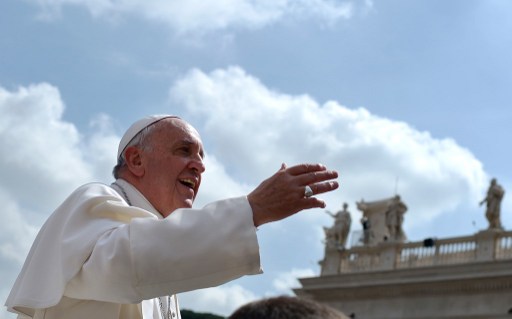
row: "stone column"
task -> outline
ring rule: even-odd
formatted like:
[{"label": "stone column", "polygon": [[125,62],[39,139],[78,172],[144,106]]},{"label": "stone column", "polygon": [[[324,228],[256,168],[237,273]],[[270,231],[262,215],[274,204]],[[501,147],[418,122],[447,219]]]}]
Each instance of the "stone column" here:
[{"label": "stone column", "polygon": [[379,270],[391,270],[395,268],[396,260],[399,243],[393,242],[385,242],[380,244],[381,249],[380,252],[380,261]]},{"label": "stone column", "polygon": [[336,275],[340,273],[341,260],[342,256],[342,252],[335,247],[327,245],[325,250],[325,254],[324,259],[320,261],[321,269],[321,276]]},{"label": "stone column", "polygon": [[495,252],[496,242],[498,235],[502,230],[491,229],[482,231],[476,234],[476,241],[477,245],[476,248],[476,261],[491,261],[495,259]]}]

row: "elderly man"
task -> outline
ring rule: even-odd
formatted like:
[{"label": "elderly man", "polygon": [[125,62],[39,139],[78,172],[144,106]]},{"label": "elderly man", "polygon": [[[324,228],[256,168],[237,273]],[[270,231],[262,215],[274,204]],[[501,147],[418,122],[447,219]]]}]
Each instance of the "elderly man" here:
[{"label": "elderly man", "polygon": [[337,189],[337,173],[319,164],[305,164],[289,167],[283,164],[278,172],[263,182],[248,195],[214,202],[201,209],[191,209],[201,183],[201,176],[205,169],[203,161],[203,146],[198,132],[184,120],[170,115],[148,116],[134,123],[122,137],[118,151],[118,164],[114,169],[115,182],[110,186],[97,183],[86,184],[75,191],[61,204],[42,227],[8,298],[6,304],[9,310],[18,313],[20,318],[72,319],[89,318],[101,319],[126,318],[162,319],[180,318],[178,303],[175,294],[196,289],[215,286],[248,274],[261,273],[256,227],[285,218],[304,209],[325,206],[325,202],[312,196]]}]

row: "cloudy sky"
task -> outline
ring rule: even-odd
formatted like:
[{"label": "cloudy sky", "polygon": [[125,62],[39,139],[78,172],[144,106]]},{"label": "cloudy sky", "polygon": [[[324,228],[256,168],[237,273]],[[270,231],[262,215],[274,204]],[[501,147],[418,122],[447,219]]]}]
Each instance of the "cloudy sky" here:
[{"label": "cloudy sky", "polygon": [[[196,207],[217,199],[246,194],[280,167],[280,163],[320,162],[340,172],[341,189],[322,197],[332,213],[338,210],[347,201],[353,218],[352,230],[359,230],[361,213],[355,208],[355,201],[384,199],[399,192],[409,209],[405,217],[405,230],[410,241],[433,237],[468,235],[487,227],[483,208],[478,206],[492,177],[512,193],[512,152],[509,141],[512,133],[512,2],[505,0],[420,0],[416,1],[380,0],[260,0],[186,1],[164,0],[2,0],[0,6],[0,198],[3,208],[0,230],[0,298],[4,301],[38,230],[51,211],[76,187],[88,181],[112,182],[110,174],[120,136],[133,121],[147,114],[174,113],[188,120],[202,135],[207,155],[207,169]],[[323,258],[322,226],[330,226],[333,220],[321,210],[310,210],[279,223],[264,226],[258,231],[265,275],[244,278],[216,288],[181,295],[182,308],[226,314],[245,302],[265,296],[290,293],[290,287],[298,287],[295,278],[319,274],[318,261]],[[502,221],[506,229],[512,228],[512,200],[507,193],[502,206]],[[2,310],[0,318],[13,318]]]}]

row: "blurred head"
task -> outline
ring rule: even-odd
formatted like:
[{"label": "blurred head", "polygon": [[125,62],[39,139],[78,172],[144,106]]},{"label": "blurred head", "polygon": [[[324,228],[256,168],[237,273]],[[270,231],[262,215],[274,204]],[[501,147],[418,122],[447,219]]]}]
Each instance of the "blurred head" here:
[{"label": "blurred head", "polygon": [[204,154],[202,142],[198,133],[192,126],[183,120],[175,117],[166,117],[154,122],[137,133],[124,149],[120,149],[118,164],[114,170],[114,177],[125,179],[137,188],[165,218],[177,208],[190,208],[198,192],[201,181],[201,175],[205,169],[203,161]]},{"label": "blurred head", "polygon": [[265,299],[247,304],[236,310],[228,319],[349,319],[344,314],[338,311],[333,308],[308,299],[304,299],[295,297],[282,296]]}]

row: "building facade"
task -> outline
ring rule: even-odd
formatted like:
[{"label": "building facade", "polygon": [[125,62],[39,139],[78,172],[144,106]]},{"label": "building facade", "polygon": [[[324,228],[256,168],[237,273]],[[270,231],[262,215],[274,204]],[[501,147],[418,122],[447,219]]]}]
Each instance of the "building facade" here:
[{"label": "building facade", "polygon": [[363,214],[370,222],[373,228],[371,240],[362,245],[349,248],[326,244],[324,259],[320,262],[321,272],[320,277],[299,279],[302,287],[294,291],[298,296],[310,298],[322,302],[339,309],[352,318],[365,319],[481,319],[512,318],[512,232],[491,228],[470,236],[440,239],[428,239],[418,242],[405,242],[405,234],[392,237],[386,225],[386,215],[394,198],[358,205]]}]

